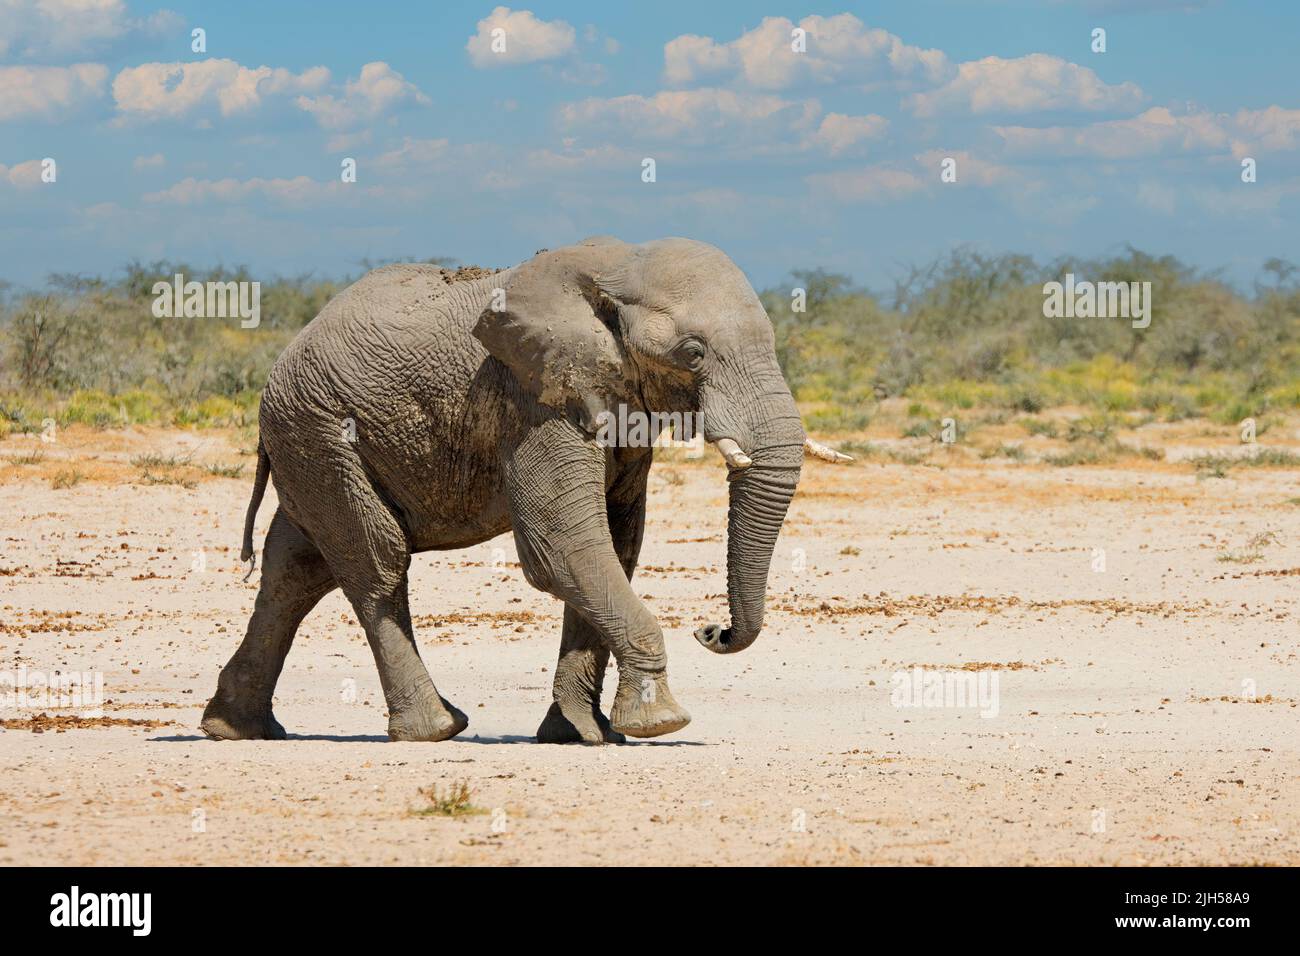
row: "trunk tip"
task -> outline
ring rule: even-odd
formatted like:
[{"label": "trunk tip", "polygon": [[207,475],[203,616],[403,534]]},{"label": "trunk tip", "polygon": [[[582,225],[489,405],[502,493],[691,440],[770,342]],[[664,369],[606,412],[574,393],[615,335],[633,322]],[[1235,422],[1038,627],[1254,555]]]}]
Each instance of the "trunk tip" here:
[{"label": "trunk tip", "polygon": [[729,654],[743,650],[752,644],[757,634],[747,639],[734,634],[733,629],[729,627],[725,628],[715,623],[698,629],[694,633],[696,640],[709,651],[720,654]]}]

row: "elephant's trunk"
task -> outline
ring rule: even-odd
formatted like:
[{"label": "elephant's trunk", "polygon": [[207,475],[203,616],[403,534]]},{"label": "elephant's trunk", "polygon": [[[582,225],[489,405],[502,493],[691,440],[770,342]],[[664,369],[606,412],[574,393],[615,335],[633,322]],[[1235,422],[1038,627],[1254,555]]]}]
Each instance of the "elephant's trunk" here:
[{"label": "elephant's trunk", "polygon": [[[714,653],[734,653],[752,645],[762,628],[768,573],[782,523],[799,480],[805,437],[794,400],[774,364],[769,373],[745,380],[739,397],[730,393],[725,401],[718,393],[706,394],[702,403],[706,438],[718,443],[729,463],[728,569],[729,626],[710,625],[695,631],[697,641]],[[738,459],[726,439],[735,442],[741,452]]]}]

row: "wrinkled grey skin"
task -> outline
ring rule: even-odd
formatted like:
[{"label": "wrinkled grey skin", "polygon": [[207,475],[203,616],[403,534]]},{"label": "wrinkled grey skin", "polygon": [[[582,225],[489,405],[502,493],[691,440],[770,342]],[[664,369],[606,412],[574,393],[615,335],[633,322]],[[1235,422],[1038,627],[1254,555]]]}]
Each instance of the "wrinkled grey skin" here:
[{"label": "wrinkled grey skin", "polygon": [[[537,732],[539,742],[600,742],[661,735],[684,727],[691,719],[669,691],[661,627],[630,586],[643,535],[650,448],[602,448],[594,438],[600,412],[618,407],[661,412],[701,412],[706,441],[732,438],[754,463],[729,470],[728,583],[731,624],[697,630],[696,639],[712,652],[731,653],[751,645],[762,627],[768,569],[780,527],[800,475],[805,437],[794,401],[778,367],[771,324],[744,275],[722,252],[704,243],[674,238],[636,246],[602,237],[539,255],[515,269],[456,283],[445,270],[425,265],[393,265],[372,272],[332,300],[286,349],[269,375],[260,410],[259,480],[249,511],[244,560],[251,556],[251,527],[269,469],[281,500],[266,537],[260,589],[244,641],[223,670],[200,726],[210,737],[226,739],[285,737],[271,707],[273,690],[300,622],[324,595],[340,587],[359,616],[374,655],[388,708],[390,739],[437,741],[457,735],[468,718],[439,694],[417,651],[408,603],[407,571],[412,553],[469,547],[512,529],[526,580],[566,602],[552,704]],[[609,720],[600,712],[600,688],[611,651],[619,667],[618,687]],[[493,289],[504,289],[504,310],[492,309]]]}]

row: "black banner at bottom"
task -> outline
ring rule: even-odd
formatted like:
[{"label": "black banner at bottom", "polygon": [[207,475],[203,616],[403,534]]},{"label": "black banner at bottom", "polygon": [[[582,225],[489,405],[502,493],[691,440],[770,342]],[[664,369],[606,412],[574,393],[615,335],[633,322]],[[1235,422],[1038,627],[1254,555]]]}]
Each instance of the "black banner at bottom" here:
[{"label": "black banner at bottom", "polygon": [[77,936],[79,942],[157,940],[213,943],[284,938],[297,943],[338,943],[421,929],[432,920],[486,926],[495,945],[514,934],[533,943],[566,917],[583,920],[582,934],[590,939],[605,918],[614,928],[639,909],[642,931],[658,934],[676,928],[705,939],[712,928],[731,945],[780,923],[812,933],[870,933],[875,929],[963,936],[965,931],[1045,934],[1041,942],[1099,938],[1184,941],[1196,936],[1222,944],[1269,939],[1293,929],[1294,871],[1282,869],[1074,869],[654,870],[452,870],[424,869],[121,868],[5,870],[0,905],[7,942]]}]

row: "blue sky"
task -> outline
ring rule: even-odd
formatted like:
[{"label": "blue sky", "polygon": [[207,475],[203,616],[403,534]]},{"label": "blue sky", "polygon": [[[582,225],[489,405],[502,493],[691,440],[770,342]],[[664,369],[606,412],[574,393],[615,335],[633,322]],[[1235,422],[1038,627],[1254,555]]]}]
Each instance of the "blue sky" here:
[{"label": "blue sky", "polygon": [[[362,260],[443,256],[467,263],[503,266],[598,232],[637,241],[677,234],[713,242],[733,256],[759,288],[778,283],[794,268],[826,267],[881,289],[905,268],[964,245],[987,251],[1092,257],[1120,251],[1125,244],[1185,259],[1246,287],[1271,255],[1300,262],[1300,73],[1293,47],[1300,30],[1300,3],[1137,0],[787,4],[657,1],[653,3],[526,2],[511,8],[468,2],[127,2],[123,0],[0,0],[0,281],[38,286],[49,272],[113,273],[131,259],[249,266],[254,276],[357,274]],[[1256,160],[1257,182],[1241,182],[1241,160]],[[339,180],[345,157],[357,162],[357,182]],[[195,27],[206,30],[207,53],[190,50]],[[41,182],[41,160],[55,159],[57,180]],[[957,182],[940,182],[941,164],[954,159]],[[1106,53],[1090,49],[1096,27],[1106,30]],[[656,182],[641,181],[646,157],[655,159]],[[806,34],[805,52],[789,48],[796,27]],[[505,51],[491,49],[492,30],[504,30]]]}]

